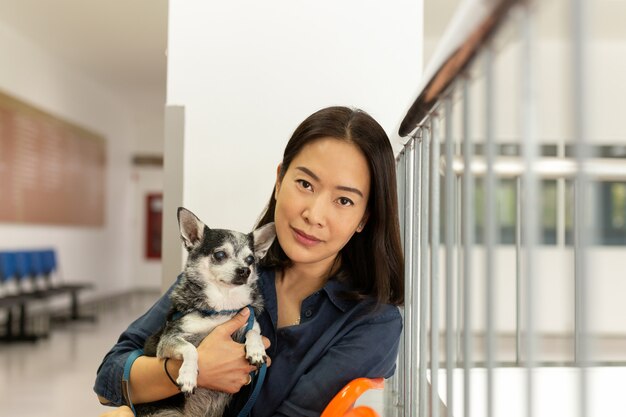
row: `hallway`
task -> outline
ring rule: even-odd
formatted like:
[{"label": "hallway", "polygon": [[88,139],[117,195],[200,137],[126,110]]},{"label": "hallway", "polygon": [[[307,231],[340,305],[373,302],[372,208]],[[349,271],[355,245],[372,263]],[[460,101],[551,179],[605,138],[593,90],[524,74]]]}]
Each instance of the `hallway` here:
[{"label": "hallway", "polygon": [[109,408],[100,405],[92,389],[97,368],[102,358],[128,324],[146,310],[154,302],[156,295],[142,295],[131,296],[128,305],[119,304],[98,313],[98,323],[72,323],[53,330],[48,339],[33,344],[23,343],[8,345],[0,344],[0,416],[39,417],[96,417]]}]

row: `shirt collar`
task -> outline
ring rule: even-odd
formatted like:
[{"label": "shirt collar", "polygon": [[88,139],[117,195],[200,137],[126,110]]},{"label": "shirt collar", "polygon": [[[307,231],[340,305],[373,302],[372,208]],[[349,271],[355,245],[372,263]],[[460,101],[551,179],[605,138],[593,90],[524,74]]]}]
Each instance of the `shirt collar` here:
[{"label": "shirt collar", "polygon": [[[354,306],[356,302],[355,300],[349,300],[342,296],[342,293],[351,291],[351,287],[347,284],[338,280],[335,278],[330,278],[321,290],[326,293],[330,301],[343,312],[345,312]],[[273,301],[276,297],[275,292],[275,273],[273,269],[263,269],[259,269],[259,284],[266,301],[270,296]],[[275,302],[270,304],[276,304]]]},{"label": "shirt collar", "polygon": [[340,281],[335,278],[331,278],[326,283],[322,290],[325,291],[332,303],[343,312],[345,312],[355,305],[356,301],[354,300],[350,300],[345,298],[344,294],[351,291],[351,287],[345,283]]}]

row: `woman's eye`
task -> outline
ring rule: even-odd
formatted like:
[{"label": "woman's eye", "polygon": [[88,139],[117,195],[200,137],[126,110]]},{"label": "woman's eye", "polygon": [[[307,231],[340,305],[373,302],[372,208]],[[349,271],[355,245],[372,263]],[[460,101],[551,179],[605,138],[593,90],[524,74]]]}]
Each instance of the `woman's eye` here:
[{"label": "woman's eye", "polygon": [[312,188],[312,184],[309,182],[305,180],[299,179],[301,180],[297,180],[297,181],[300,185],[302,187],[305,189],[309,190]]},{"label": "woman's eye", "polygon": [[348,198],[344,197],[340,197],[338,200],[339,204],[343,206],[349,206],[354,205],[353,201]]},{"label": "woman's eye", "polygon": [[223,251],[218,251],[214,253],[213,252],[213,256],[215,260],[220,261],[226,258],[226,253]]},{"label": "woman's eye", "polygon": [[248,256],[245,260],[245,261],[248,265],[252,265],[253,264],[255,260],[253,256]]}]

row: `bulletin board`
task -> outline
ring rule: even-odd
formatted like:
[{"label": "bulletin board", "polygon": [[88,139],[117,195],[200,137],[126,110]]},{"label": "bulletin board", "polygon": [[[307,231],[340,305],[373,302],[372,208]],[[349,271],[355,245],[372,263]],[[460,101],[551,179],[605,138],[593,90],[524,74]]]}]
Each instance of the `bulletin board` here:
[{"label": "bulletin board", "polygon": [[106,144],[103,137],[36,108],[24,102],[0,92],[0,222],[90,226],[104,226],[106,155]]}]

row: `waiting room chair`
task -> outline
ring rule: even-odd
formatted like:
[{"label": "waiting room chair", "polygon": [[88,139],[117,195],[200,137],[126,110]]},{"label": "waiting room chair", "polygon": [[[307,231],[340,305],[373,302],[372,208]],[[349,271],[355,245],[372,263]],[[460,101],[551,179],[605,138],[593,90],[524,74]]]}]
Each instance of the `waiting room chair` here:
[{"label": "waiting room chair", "polygon": [[384,386],[384,380],[381,378],[374,379],[362,378],[358,378],[347,384],[331,401],[327,406],[320,417],[379,417],[378,413],[368,406],[359,406],[355,408],[354,405],[358,398],[365,392],[370,389],[382,389]]},{"label": "waiting room chair", "polygon": [[[41,336],[28,332],[27,327],[27,305],[33,302],[37,302],[39,297],[33,293],[24,292],[22,278],[26,276],[27,262],[25,261],[24,254],[20,255],[16,252],[0,252],[0,285],[2,285],[2,296],[0,296],[0,307],[5,308],[7,313],[4,328],[4,334],[0,335],[0,340],[5,342],[22,341],[35,341]],[[20,309],[17,318],[18,333],[14,332],[15,308]]]},{"label": "waiting room chair", "polygon": [[[36,259],[35,264],[41,269],[38,269],[39,275],[48,291],[56,293],[67,293],[71,296],[70,313],[65,319],[74,321],[79,320],[96,321],[95,316],[80,314],[78,296],[81,291],[89,289],[94,286],[90,283],[83,282],[69,283],[64,283],[61,279],[57,260],[56,251],[52,249],[45,249],[47,250],[34,251],[32,259]],[[34,264],[31,268],[35,268]],[[55,317],[55,320],[60,319]]]}]

